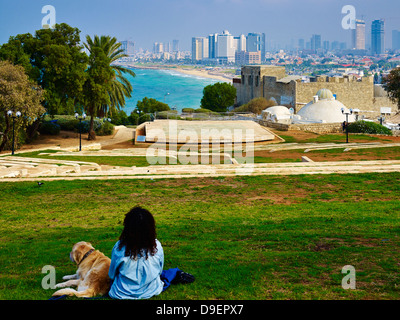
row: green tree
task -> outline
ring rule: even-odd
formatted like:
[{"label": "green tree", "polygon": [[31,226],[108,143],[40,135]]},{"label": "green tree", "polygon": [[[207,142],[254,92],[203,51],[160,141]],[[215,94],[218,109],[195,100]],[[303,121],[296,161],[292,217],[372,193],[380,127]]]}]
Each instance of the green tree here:
[{"label": "green tree", "polygon": [[141,115],[147,113],[151,113],[165,111],[169,111],[170,107],[165,103],[159,101],[153,98],[149,98],[145,97],[140,101],[137,102],[137,106],[135,110],[135,111],[139,111],[139,115]]},{"label": "green tree", "polygon": [[0,48],[0,58],[23,66],[30,78],[36,82],[45,90],[45,94],[43,104],[46,109],[48,114],[67,114],[73,112],[77,103],[81,98],[88,59],[87,55],[83,52],[83,48],[80,44],[80,29],[73,28],[66,24],[62,23],[56,25],[54,29],[41,29],[36,31],[34,36],[28,33],[10,37],[9,41]]},{"label": "green tree", "polygon": [[400,109],[400,68],[395,68],[386,76],[382,78],[382,84],[383,88],[387,91],[389,97],[393,102],[397,104],[398,108],[399,111]]},{"label": "green tree", "polygon": [[[41,104],[43,97],[43,90],[31,80],[27,76],[23,67],[21,66],[16,66],[9,62],[5,61],[0,61],[0,131],[3,132],[0,147],[0,151],[11,147],[11,140],[13,119],[7,114],[10,109],[15,115],[17,111],[21,112],[21,116],[15,121],[15,130],[17,138],[20,131],[23,130],[37,118],[42,116],[45,112],[44,108]],[[17,144],[19,139],[16,139]]]},{"label": "green tree", "polygon": [[203,90],[203,96],[201,100],[201,107],[214,111],[219,112],[226,112],[228,107],[233,105],[236,95],[236,89],[231,84],[225,83],[214,83],[216,84],[206,86]]},{"label": "green tree", "polygon": [[120,47],[121,45],[115,37],[105,36],[100,37],[96,35],[93,39],[89,36],[86,37],[86,42],[84,45],[89,52],[89,66],[87,72],[87,78],[85,86],[85,105],[87,112],[91,117],[89,133],[89,139],[94,141],[95,135],[93,128],[94,116],[102,117],[108,114],[112,114],[118,111],[125,106],[125,98],[131,97],[132,90],[132,86],[125,74],[128,74],[134,77],[135,73],[130,69],[114,64],[117,60],[127,56]]}]

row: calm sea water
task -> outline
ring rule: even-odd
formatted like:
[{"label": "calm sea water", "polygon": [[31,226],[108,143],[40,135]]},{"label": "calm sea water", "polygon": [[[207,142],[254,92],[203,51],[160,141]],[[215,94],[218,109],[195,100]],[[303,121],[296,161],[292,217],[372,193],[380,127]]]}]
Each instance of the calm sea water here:
[{"label": "calm sea water", "polygon": [[129,80],[132,84],[133,88],[132,98],[128,99],[124,110],[128,116],[135,109],[137,102],[145,97],[153,98],[159,101],[167,103],[170,107],[180,111],[184,108],[199,108],[201,99],[203,95],[203,87],[220,81],[218,80],[183,74],[169,70],[147,69],[131,69],[135,72],[136,77],[127,76]]}]

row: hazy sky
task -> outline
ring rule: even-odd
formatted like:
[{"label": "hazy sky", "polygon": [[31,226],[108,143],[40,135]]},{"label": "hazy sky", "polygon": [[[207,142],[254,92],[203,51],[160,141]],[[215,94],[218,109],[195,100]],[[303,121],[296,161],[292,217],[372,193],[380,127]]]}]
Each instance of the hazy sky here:
[{"label": "hazy sky", "polygon": [[170,42],[174,39],[179,39],[181,50],[190,50],[191,38],[195,36],[206,36],[211,33],[221,33],[226,29],[234,36],[251,32],[265,32],[267,40],[284,45],[293,40],[296,45],[299,38],[304,38],[307,42],[314,33],[321,34],[323,40],[350,41],[350,31],[342,29],[342,6],[347,5],[354,5],[358,18],[364,17],[367,25],[367,43],[369,43],[371,20],[385,18],[386,46],[391,48],[391,36],[393,28],[400,30],[400,0],[226,0],[69,0],[0,0],[0,44],[8,41],[9,36],[27,32],[32,33],[41,28],[41,21],[44,16],[41,12],[44,5],[53,5],[56,10],[56,23],[64,22],[81,30],[82,40],[88,34],[108,35],[115,36],[120,40],[133,40],[138,48],[152,49],[153,42]]}]

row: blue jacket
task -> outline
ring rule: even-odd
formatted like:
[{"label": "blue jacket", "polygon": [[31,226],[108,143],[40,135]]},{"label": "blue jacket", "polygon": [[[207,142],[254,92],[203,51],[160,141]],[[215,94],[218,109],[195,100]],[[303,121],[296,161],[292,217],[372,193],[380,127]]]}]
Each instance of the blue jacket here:
[{"label": "blue jacket", "polygon": [[116,299],[147,299],[162,292],[164,284],[160,278],[160,276],[163,270],[164,260],[164,253],[160,242],[156,239],[157,251],[154,256],[148,255],[148,258],[140,255],[135,259],[125,256],[125,247],[118,249],[119,241],[114,245],[112,251],[111,262],[109,270],[109,276],[112,281],[111,288],[109,292],[109,297]]}]

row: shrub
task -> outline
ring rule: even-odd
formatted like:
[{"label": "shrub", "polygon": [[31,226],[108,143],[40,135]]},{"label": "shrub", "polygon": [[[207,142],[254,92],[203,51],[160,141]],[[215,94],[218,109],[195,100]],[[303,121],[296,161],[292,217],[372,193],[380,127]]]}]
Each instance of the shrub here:
[{"label": "shrub", "polygon": [[114,133],[114,125],[111,123],[107,121],[103,121],[105,122],[102,122],[100,127],[95,131],[96,135],[102,136],[111,135]]},{"label": "shrub", "polygon": [[376,134],[381,134],[392,135],[392,131],[384,126],[374,122],[364,121],[360,120],[362,121],[357,121],[349,124],[348,127],[348,132],[351,133],[357,133]]},{"label": "shrub", "polygon": [[59,124],[58,125],[57,120],[52,120],[50,121],[46,121],[42,122],[38,130],[41,133],[39,134],[52,135],[58,135],[60,132],[61,128]]},{"label": "shrub", "polygon": [[194,113],[195,111],[195,109],[191,108],[183,108],[182,111],[184,113]]},{"label": "shrub", "polygon": [[246,104],[234,109],[233,111],[236,112],[251,112],[255,114],[261,114],[262,111],[269,107],[275,106],[277,104],[272,100],[268,100],[263,97],[259,97],[253,99]]}]

